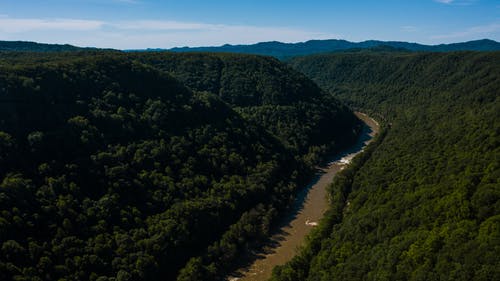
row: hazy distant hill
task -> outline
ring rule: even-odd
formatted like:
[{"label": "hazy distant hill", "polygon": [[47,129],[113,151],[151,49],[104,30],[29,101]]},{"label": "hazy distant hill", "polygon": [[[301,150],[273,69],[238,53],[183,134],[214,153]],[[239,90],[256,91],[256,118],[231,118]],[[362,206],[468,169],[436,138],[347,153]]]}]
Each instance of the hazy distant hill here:
[{"label": "hazy distant hill", "polygon": [[486,39],[459,43],[435,45],[426,45],[415,43],[392,41],[384,41],[370,40],[357,43],[344,40],[330,39],[332,40],[313,40],[299,43],[265,42],[249,45],[225,45],[217,47],[199,47],[191,48],[187,47],[170,49],[170,51],[179,52],[222,52],[243,53],[274,56],[281,59],[289,57],[319,53],[338,51],[352,49],[365,49],[381,47],[381,46],[412,51],[434,51],[438,52],[463,50],[478,51],[489,51],[500,50],[500,43],[492,40]]},{"label": "hazy distant hill", "polygon": [[93,49],[95,48],[84,48],[71,45],[67,44],[49,44],[32,42],[22,41],[0,41],[0,51],[17,51],[40,52],[50,52],[69,51],[73,51]]},{"label": "hazy distant hill", "polygon": [[[226,44],[222,46],[212,47],[177,47],[170,49],[149,49],[127,50],[142,52],[142,51],[153,52],[163,51],[182,52],[214,52],[251,54],[272,56],[280,59],[284,59],[297,56],[348,50],[362,50],[367,49],[381,51],[432,51],[436,52],[457,51],[495,51],[500,50],[500,43],[493,40],[485,39],[451,44],[429,45],[408,42],[371,40],[360,42],[352,42],[344,40],[332,39],[329,40],[311,40],[306,42],[294,43],[286,43],[274,41],[268,42],[262,42],[250,45],[232,45]],[[87,48],[79,47],[67,44],[51,44],[21,41],[0,41],[0,51],[52,52],[67,51],[96,50],[104,50],[96,48]]]}]

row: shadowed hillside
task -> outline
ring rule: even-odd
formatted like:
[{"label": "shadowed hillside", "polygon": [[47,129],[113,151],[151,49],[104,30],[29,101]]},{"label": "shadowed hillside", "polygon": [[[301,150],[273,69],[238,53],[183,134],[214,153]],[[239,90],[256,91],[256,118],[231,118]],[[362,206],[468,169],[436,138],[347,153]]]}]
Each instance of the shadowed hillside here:
[{"label": "shadowed hillside", "polygon": [[246,118],[261,125],[275,135],[290,148],[302,155],[310,153],[312,158],[318,150],[325,152],[337,148],[355,140],[352,131],[353,126],[357,121],[353,114],[344,106],[331,96],[326,94],[311,81],[303,75],[293,70],[276,60],[271,58],[248,55],[214,54],[190,54],[148,53],[131,56],[171,74],[193,90],[213,93],[229,104]]},{"label": "shadowed hillside", "polygon": [[[228,64],[233,79],[244,80],[256,75],[243,90],[236,88],[240,83],[222,83],[233,97],[246,96],[258,103],[226,103],[226,97],[195,86],[178,76],[179,80],[162,70],[169,62],[161,57],[160,64],[146,61],[157,56],[135,58],[119,53],[80,52],[55,54],[33,53],[0,53],[0,74],[0,280],[28,279],[39,280],[156,280],[160,277],[174,281],[181,269],[183,278],[198,276],[205,280],[217,280],[249,245],[267,237],[275,218],[292,202],[298,185],[308,178],[315,162],[329,149],[337,149],[341,143],[335,135],[347,142],[357,134],[358,122],[346,108],[320,91],[314,83],[274,60],[244,57]],[[279,110],[276,119],[262,115],[263,123],[251,109],[262,105],[283,106],[293,113],[287,120]],[[326,138],[317,140],[312,131],[329,128],[325,121],[332,122],[331,128],[344,128],[347,132],[326,133]],[[280,128],[289,128],[305,140],[299,145],[285,143],[288,132]],[[199,79],[212,76],[212,71],[192,69]],[[302,124],[312,121],[310,114],[320,121],[311,129],[301,129]],[[323,111],[315,111],[313,104],[331,100]],[[262,101],[266,95],[275,95],[278,100]],[[239,73],[235,69],[249,69],[253,71]],[[191,64],[189,57],[178,63]],[[177,73],[191,73],[185,69]]]}]

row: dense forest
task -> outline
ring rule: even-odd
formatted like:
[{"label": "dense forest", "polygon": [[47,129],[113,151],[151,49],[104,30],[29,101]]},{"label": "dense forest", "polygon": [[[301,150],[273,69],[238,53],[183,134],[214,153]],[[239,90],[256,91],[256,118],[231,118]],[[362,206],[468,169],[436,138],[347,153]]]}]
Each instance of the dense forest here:
[{"label": "dense forest", "polygon": [[7,280],[206,280],[218,280],[235,262],[244,249],[268,235],[273,221],[291,202],[298,187],[310,174],[321,156],[351,142],[359,130],[359,122],[347,108],[325,93],[304,76],[273,59],[250,56],[214,55],[130,54],[94,51],[63,53],[0,53],[0,280]]},{"label": "dense forest", "polygon": [[309,163],[318,163],[317,157],[325,152],[353,141],[352,128],[356,121],[350,110],[329,95],[325,95],[317,85],[302,74],[294,71],[277,60],[272,58],[249,55],[219,54],[207,54],[201,53],[189,54],[153,53],[143,54],[139,53],[131,57],[170,73],[193,90],[213,93],[229,104],[246,119],[250,120],[266,128],[296,154],[306,157]]},{"label": "dense forest", "polygon": [[319,55],[299,58],[289,61],[293,66],[315,80],[318,84],[352,107],[365,110],[384,121],[386,129],[372,147],[339,176],[334,181],[330,188],[331,207],[321,224],[309,239],[307,244],[293,260],[286,265],[275,269],[271,280],[500,280],[500,131],[500,52],[402,53],[388,53],[358,52],[341,54]]}]

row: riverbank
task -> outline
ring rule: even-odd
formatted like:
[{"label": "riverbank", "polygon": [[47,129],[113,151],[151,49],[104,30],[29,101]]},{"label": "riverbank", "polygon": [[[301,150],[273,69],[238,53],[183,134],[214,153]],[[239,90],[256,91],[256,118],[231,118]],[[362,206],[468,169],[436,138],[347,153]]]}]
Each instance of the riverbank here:
[{"label": "riverbank", "polygon": [[311,230],[319,221],[328,207],[327,192],[327,187],[333,180],[334,176],[348,164],[355,155],[363,151],[363,149],[379,131],[380,127],[379,124],[364,113],[356,112],[356,116],[365,123],[363,130],[356,144],[331,158],[326,167],[318,167],[318,172],[309,185],[300,192],[289,216],[284,219],[277,232],[270,239],[269,243],[258,253],[251,253],[253,262],[247,266],[238,270],[231,275],[227,280],[234,281],[260,281],[270,279],[272,270],[275,266],[284,264],[292,258],[296,253],[297,248],[303,243],[305,238]]}]

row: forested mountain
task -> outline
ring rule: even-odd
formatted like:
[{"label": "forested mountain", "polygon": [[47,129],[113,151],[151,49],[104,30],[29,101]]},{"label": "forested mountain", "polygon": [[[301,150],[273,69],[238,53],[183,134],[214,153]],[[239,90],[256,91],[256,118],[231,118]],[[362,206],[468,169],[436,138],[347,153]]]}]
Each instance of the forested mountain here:
[{"label": "forested mountain", "polygon": [[344,40],[331,39],[329,40],[311,40],[306,42],[296,43],[268,42],[263,42],[251,45],[225,45],[217,47],[191,47],[173,48],[169,51],[178,52],[219,52],[240,53],[264,55],[273,56],[280,59],[285,59],[298,56],[347,50],[352,49],[369,49],[381,47],[390,47],[398,49],[405,49],[409,51],[431,51],[435,52],[458,51],[496,51],[500,50],[500,43],[487,39],[458,43],[434,45],[426,45],[415,43],[392,41],[385,41],[371,40],[359,42],[352,42]]},{"label": "forested mountain", "polygon": [[[206,280],[217,280],[249,244],[266,237],[274,218],[288,205],[299,185],[308,175],[315,161],[328,149],[334,149],[354,138],[359,124],[350,111],[323,93],[314,83],[273,59],[242,56],[169,55],[80,52],[55,54],[0,53],[0,280],[7,280]],[[328,129],[338,132],[325,132],[323,139],[317,132]],[[220,75],[221,80],[212,80],[212,75]]]},{"label": "forested mountain", "polygon": [[22,41],[0,41],[0,51],[13,51],[36,52],[50,52],[71,51],[75,51],[88,49],[90,48],[83,48],[74,46],[67,44],[49,44],[32,42]]},{"label": "forested mountain", "polygon": [[308,244],[292,262],[275,270],[272,280],[498,280],[500,276],[500,139],[500,52],[453,52],[449,53],[352,53],[309,56],[292,60],[291,64],[311,77],[320,85],[351,106],[371,112],[385,122],[387,129],[368,153],[354,161],[354,165],[336,178],[330,189],[332,206],[325,219],[309,240]]},{"label": "forested mountain", "polygon": [[353,141],[352,129],[357,120],[346,107],[342,105],[330,95],[326,95],[318,86],[302,74],[295,71],[275,59],[250,55],[216,54],[197,53],[193,54],[150,53],[146,54],[136,54],[132,56],[147,64],[152,65],[171,74],[193,90],[213,93],[229,104],[246,118],[262,126],[275,135],[296,154],[305,156],[309,163],[316,163],[318,155]]}]

